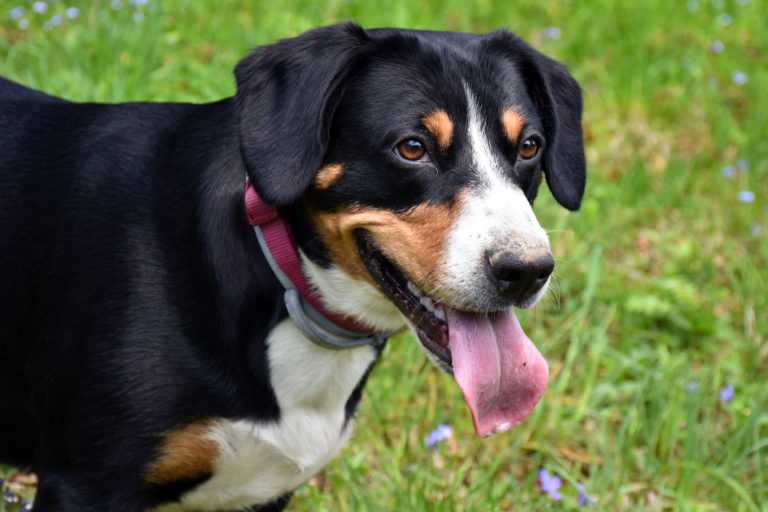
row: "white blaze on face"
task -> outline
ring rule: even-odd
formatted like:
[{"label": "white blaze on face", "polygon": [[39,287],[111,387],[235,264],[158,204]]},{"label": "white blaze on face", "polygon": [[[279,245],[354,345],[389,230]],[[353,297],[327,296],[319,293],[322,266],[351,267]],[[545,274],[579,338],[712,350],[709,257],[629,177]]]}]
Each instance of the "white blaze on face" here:
[{"label": "white blaze on face", "polygon": [[[487,125],[482,118],[476,99],[469,87],[465,84],[468,107],[468,122],[467,135],[472,154],[473,172],[479,176],[478,183],[465,192],[462,211],[455,226],[447,240],[436,290],[440,296],[452,298],[452,306],[476,309],[486,302],[482,299],[484,291],[490,294],[494,287],[487,275],[485,263],[486,254],[506,250],[523,255],[530,249],[549,248],[548,237],[538,222],[528,200],[523,192],[504,172],[498,156],[490,141]],[[528,305],[535,303],[546,291],[545,285]]]}]

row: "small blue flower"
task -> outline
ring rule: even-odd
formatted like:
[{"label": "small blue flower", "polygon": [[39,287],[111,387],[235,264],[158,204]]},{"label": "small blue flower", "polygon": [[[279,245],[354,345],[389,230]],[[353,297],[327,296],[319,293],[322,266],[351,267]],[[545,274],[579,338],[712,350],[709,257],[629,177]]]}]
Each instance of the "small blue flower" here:
[{"label": "small blue flower", "polygon": [[544,29],[543,34],[544,39],[552,40],[556,40],[560,39],[561,35],[561,29],[555,26],[551,26]]},{"label": "small blue flower", "polygon": [[75,7],[68,7],[65,12],[66,16],[70,19],[74,19],[78,17],[80,12],[79,8]]},{"label": "small blue flower", "polygon": [[35,1],[33,4],[33,11],[40,14],[44,13],[47,11],[48,7],[47,3],[43,1]]},{"label": "small blue flower", "polygon": [[20,30],[27,30],[29,26],[29,20],[25,19],[21,19],[18,23],[18,26]]},{"label": "small blue flower", "polygon": [[425,444],[427,448],[434,449],[441,443],[451,438],[453,433],[450,425],[446,424],[441,424],[434,430],[429,434],[425,440]]},{"label": "small blue flower", "polygon": [[748,80],[748,78],[747,74],[742,71],[738,70],[732,74],[732,80],[736,85],[740,86],[746,84]]},{"label": "small blue flower", "polygon": [[538,474],[539,481],[542,491],[548,494],[552,500],[557,501],[561,500],[562,497],[559,490],[562,484],[561,479],[555,474],[550,475],[546,469],[541,469]]},{"label": "small blue flower", "polygon": [[63,17],[60,15],[54,15],[49,22],[51,26],[56,27],[61,25],[63,21]]},{"label": "small blue flower", "polygon": [[694,381],[695,382],[691,382],[686,385],[686,391],[690,393],[694,393],[698,390],[699,384],[698,382]]},{"label": "small blue flower", "polygon": [[736,167],[737,167],[739,171],[743,172],[747,172],[749,169],[749,162],[745,159],[741,159],[737,161]]},{"label": "small blue flower", "polygon": [[732,166],[725,166],[721,171],[722,175],[726,178],[730,178],[734,176],[736,173],[736,168]]},{"label": "small blue flower", "polygon": [[732,384],[728,384],[720,390],[719,394],[719,398],[721,403],[726,404],[732,401],[734,397],[735,392],[734,391],[734,387]]},{"label": "small blue flower", "polygon": [[760,236],[763,232],[763,226],[755,223],[756,224],[752,224],[751,228],[751,232],[752,236],[756,237]]},{"label": "small blue flower", "polygon": [[20,500],[19,496],[14,493],[8,489],[6,489],[3,493],[3,500],[6,504],[10,505],[17,504]]},{"label": "small blue flower", "polygon": [[748,204],[750,203],[754,203],[755,199],[755,195],[754,192],[748,190],[744,190],[739,192],[738,199],[740,202]]},{"label": "small blue flower", "polygon": [[20,19],[24,14],[24,9],[21,7],[16,7],[12,9],[11,10],[9,14],[11,19],[16,20]]},{"label": "small blue flower", "polygon": [[723,26],[727,26],[731,24],[733,20],[732,16],[726,13],[722,14],[717,17],[717,21]]},{"label": "small blue flower", "polygon": [[719,40],[715,40],[711,43],[710,47],[711,51],[716,54],[720,54],[724,51],[725,47],[724,43]]},{"label": "small blue flower", "polygon": [[577,483],[576,486],[578,494],[578,507],[585,507],[590,505],[596,501],[595,499],[586,492],[585,485],[582,483]]}]

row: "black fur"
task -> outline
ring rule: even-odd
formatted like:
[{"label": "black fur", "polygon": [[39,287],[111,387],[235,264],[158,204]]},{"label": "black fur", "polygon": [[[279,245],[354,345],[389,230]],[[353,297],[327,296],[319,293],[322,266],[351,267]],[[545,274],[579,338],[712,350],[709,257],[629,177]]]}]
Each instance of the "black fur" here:
[{"label": "black fur", "polygon": [[[466,100],[462,79],[472,86],[486,115],[512,100],[525,110],[530,130],[540,131],[547,141],[542,164],[556,200],[571,209],[578,208],[585,184],[579,88],[563,68],[504,31],[486,36],[387,29],[366,31],[350,24],[327,27],[257,50],[236,67],[237,97],[205,105],[145,103],[107,104],[69,103],[0,78],[0,391],[0,460],[33,467],[42,477],[35,511],[138,511],[176,498],[205,479],[152,488],[143,483],[146,467],[155,456],[163,433],[204,417],[278,420],[280,412],[270,380],[265,341],[272,328],[286,316],[279,285],[266,264],[243,213],[243,180],[247,171],[261,196],[283,208],[304,251],[323,266],[328,264],[327,250],[314,232],[308,213],[354,203],[401,211],[422,203],[448,202],[473,178],[468,150],[459,140],[443,153],[420,127],[423,113],[446,108],[460,132],[466,125]],[[399,161],[391,148],[409,134],[423,137],[433,157],[433,165],[418,167]],[[507,147],[510,158],[503,164],[533,202],[540,179],[538,162],[517,162],[515,147]],[[312,185],[315,173],[324,163],[343,162],[344,174],[329,190],[318,191]],[[347,415],[353,415],[365,378],[347,402]],[[496,144],[511,146],[495,125]],[[285,497],[264,510],[280,510],[287,501]]]}]

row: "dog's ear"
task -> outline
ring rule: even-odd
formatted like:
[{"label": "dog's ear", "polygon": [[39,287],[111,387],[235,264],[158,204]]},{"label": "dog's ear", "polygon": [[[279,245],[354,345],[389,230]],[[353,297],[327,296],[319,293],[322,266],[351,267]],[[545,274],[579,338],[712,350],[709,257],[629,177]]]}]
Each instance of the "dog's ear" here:
[{"label": "dog's ear", "polygon": [[577,210],[580,206],[586,183],[586,165],[581,122],[582,108],[582,94],[579,86],[564,66],[537,51],[509,32],[501,31],[493,34],[488,42],[489,50],[499,52],[512,59],[524,81],[527,89],[542,117],[547,143],[543,160],[544,173],[548,184],[556,200],[563,206],[570,210]]},{"label": "dog's ear", "polygon": [[309,186],[323,161],[327,148],[332,117],[341,97],[344,81],[369,39],[362,27],[349,23],[315,29],[300,36],[259,48],[237,65],[235,72],[237,83],[236,101],[239,117],[240,148],[248,174],[257,191],[266,202],[278,207],[287,205],[298,199]]}]

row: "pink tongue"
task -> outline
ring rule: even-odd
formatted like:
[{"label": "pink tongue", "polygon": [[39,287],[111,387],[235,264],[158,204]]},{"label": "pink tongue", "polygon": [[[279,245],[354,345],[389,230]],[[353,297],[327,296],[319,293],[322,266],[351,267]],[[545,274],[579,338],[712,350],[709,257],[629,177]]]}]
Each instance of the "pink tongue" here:
[{"label": "pink tongue", "polygon": [[478,435],[483,436],[505,431],[522,422],[532,411],[544,392],[548,381],[548,365],[541,354],[524,332],[512,310],[495,314],[492,318],[484,315],[463,313],[446,308],[449,333],[449,341],[455,378],[472,413],[475,429]]}]

